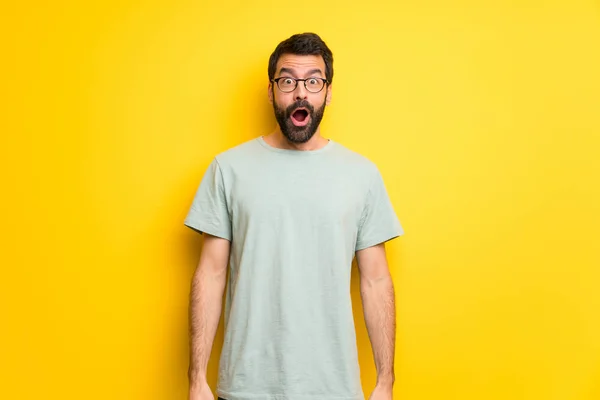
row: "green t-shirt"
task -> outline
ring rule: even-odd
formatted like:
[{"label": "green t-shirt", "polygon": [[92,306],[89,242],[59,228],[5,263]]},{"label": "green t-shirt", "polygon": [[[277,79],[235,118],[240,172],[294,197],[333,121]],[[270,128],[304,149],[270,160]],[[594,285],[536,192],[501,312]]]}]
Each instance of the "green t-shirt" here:
[{"label": "green t-shirt", "polygon": [[215,157],[203,177],[184,223],[192,229],[231,240],[229,275],[225,299],[225,335],[219,366],[218,395],[229,400],[363,400],[350,291],[351,267],[355,252],[402,235],[403,230],[391,203],[378,169],[373,162],[331,140],[322,148],[310,152],[274,148],[258,137],[223,152]]}]

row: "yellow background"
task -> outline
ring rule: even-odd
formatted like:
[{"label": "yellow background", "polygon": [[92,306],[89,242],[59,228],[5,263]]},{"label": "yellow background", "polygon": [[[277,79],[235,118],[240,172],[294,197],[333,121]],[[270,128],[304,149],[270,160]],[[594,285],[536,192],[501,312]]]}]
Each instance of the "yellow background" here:
[{"label": "yellow background", "polygon": [[[267,59],[278,42],[299,31],[317,31],[331,46],[335,59],[333,100],[324,117],[323,134],[372,159],[380,168],[406,235],[387,246],[397,293],[398,327],[395,398],[404,400],[473,399],[600,400],[600,259],[599,255],[600,197],[600,4],[596,1],[374,1],[352,5],[345,1],[305,3],[258,0],[233,2],[131,1],[11,2],[2,6],[0,32],[2,53],[1,155],[2,201],[0,399],[185,399],[187,394],[187,310],[190,280],[201,250],[201,238],[182,224],[204,170],[216,153],[275,128],[267,93]],[[369,394],[376,380],[355,279],[353,287],[364,389]],[[208,376],[214,388],[218,347],[223,342],[221,324]]]}]

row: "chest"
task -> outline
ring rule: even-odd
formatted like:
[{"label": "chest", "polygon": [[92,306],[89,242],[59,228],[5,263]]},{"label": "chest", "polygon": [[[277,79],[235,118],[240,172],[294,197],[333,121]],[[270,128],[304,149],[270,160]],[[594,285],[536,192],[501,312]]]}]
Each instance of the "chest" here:
[{"label": "chest", "polygon": [[292,222],[299,225],[306,224],[318,224],[323,226],[334,225],[349,227],[357,226],[363,210],[366,194],[359,183],[352,176],[327,171],[294,170],[283,173],[255,174],[241,173],[232,181],[229,196],[230,211],[232,220],[259,223],[268,223],[275,224]]}]

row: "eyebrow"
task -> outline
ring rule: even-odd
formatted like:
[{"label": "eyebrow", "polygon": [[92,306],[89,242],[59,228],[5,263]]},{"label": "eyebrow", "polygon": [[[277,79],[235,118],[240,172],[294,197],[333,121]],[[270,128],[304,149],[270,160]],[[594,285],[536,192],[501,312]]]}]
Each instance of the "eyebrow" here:
[{"label": "eyebrow", "polygon": [[[294,74],[294,70],[289,68],[288,68],[285,67],[281,68],[279,72],[280,74],[287,73],[288,73],[292,75]],[[322,71],[319,69],[313,69],[309,71],[308,71],[307,75],[312,75],[316,73],[322,75],[323,75]]]}]

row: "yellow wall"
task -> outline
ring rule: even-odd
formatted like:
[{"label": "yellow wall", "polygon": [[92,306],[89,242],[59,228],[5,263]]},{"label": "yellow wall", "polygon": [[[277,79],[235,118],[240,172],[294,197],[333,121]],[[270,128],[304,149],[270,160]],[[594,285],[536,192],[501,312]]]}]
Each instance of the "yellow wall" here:
[{"label": "yellow wall", "polygon": [[[372,159],[380,168],[407,235],[387,246],[397,290],[398,325],[396,398],[406,400],[495,400],[600,400],[600,260],[599,256],[600,196],[600,4],[596,1],[515,1],[511,2],[373,1],[351,7],[346,1],[301,3],[259,0],[251,2],[163,1],[13,2],[0,13],[2,50],[1,159],[2,201],[0,399],[185,399],[187,388],[187,307],[189,283],[200,252],[201,238],[181,224],[200,179],[214,154],[271,130],[275,125],[266,94],[268,56],[279,41],[302,30],[319,32],[334,51],[336,73],[332,106],[327,110],[322,133]],[[365,392],[371,391],[375,377],[364,321],[356,316]],[[210,378],[214,385],[216,357],[212,358]],[[356,311],[361,312],[356,284],[354,288]]]}]

